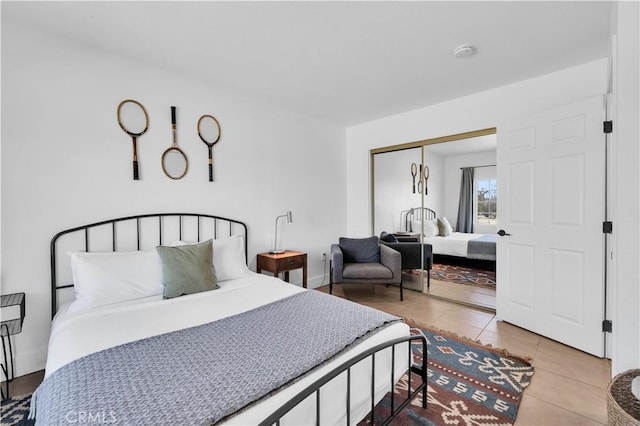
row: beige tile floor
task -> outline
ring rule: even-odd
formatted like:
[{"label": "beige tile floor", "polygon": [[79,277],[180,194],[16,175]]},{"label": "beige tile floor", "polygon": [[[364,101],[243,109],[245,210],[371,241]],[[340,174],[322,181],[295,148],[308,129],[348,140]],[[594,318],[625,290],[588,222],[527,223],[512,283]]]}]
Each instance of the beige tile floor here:
[{"label": "beige tile floor", "polygon": [[[403,303],[399,301],[399,288],[380,285],[334,285],[334,294],[356,302],[371,306],[399,316],[409,318],[421,324],[441,328],[495,347],[506,348],[513,354],[531,357],[535,372],[531,385],[525,390],[515,425],[590,425],[607,424],[605,390],[610,377],[610,364],[608,360],[599,359],[546,338],[497,320],[494,315],[485,311],[437,299],[415,291],[406,290]],[[17,379],[11,384],[11,395],[17,395],[32,392],[42,380],[43,372],[37,372]],[[328,293],[328,286],[323,286],[319,289]]]},{"label": "beige tile floor", "polygon": [[[535,371],[531,384],[524,393],[515,425],[590,425],[607,424],[605,391],[611,374],[609,361],[589,355],[528,331],[497,320],[492,313],[434,298],[415,291],[404,291],[404,302],[399,301],[399,288],[381,285],[334,285],[334,294],[399,316],[403,316],[424,325],[438,327],[496,347],[505,348],[513,354],[531,358]],[[319,290],[328,292],[328,285]]]},{"label": "beige tile floor", "polygon": [[467,285],[458,283],[431,279],[429,288],[427,288],[427,282],[425,277],[424,282],[424,286],[419,286],[420,275],[415,273],[405,273],[403,275],[403,281],[405,285],[415,289],[422,288],[425,293],[430,294],[442,299],[455,301],[466,304],[478,306],[487,309],[495,311],[496,305],[496,293],[495,288],[480,286]]}]

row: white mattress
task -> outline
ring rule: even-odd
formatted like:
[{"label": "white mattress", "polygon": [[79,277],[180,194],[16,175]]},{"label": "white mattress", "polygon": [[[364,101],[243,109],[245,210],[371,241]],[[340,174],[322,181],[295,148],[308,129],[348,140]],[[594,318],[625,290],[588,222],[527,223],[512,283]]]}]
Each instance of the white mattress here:
[{"label": "white mattress", "polygon": [[[143,338],[202,324],[243,312],[305,290],[272,277],[251,272],[246,278],[221,282],[218,290],[163,300],[158,296],[102,307],[86,312],[68,313],[68,305],[63,306],[55,316],[52,326],[45,377],[66,364],[83,356],[111,347]],[[256,424],[314,381],[351,357],[371,347],[390,339],[409,335],[409,327],[403,323],[396,323],[385,328],[294,384],[255,404],[226,420],[224,424]],[[321,421],[324,425],[345,423],[346,380],[341,376],[325,386],[321,392]],[[352,369],[351,421],[356,423],[370,411],[370,362],[365,362]],[[389,351],[376,355],[376,403],[390,390],[391,355]],[[315,396],[299,405],[283,420],[282,424],[312,424],[315,418]],[[396,380],[407,370],[407,356],[395,356],[394,376]],[[406,344],[396,347],[397,354],[406,354],[407,348]]]},{"label": "white mattress", "polygon": [[484,234],[454,232],[451,235],[447,236],[424,237],[424,242],[432,245],[433,254],[438,254],[462,257],[467,257],[468,241],[483,236]]}]

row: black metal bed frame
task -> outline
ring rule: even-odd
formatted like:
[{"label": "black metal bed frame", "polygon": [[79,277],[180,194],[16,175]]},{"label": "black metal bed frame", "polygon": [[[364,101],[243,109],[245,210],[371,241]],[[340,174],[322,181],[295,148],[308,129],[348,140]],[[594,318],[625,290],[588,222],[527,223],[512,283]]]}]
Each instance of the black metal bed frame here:
[{"label": "black metal bed frame", "polygon": [[89,230],[92,228],[102,227],[106,225],[111,225],[111,229],[112,243],[111,248],[113,252],[117,251],[116,243],[117,223],[135,220],[136,226],[137,250],[140,250],[141,236],[141,219],[157,218],[158,222],[159,238],[158,245],[163,245],[163,218],[170,217],[178,217],[179,238],[182,239],[183,231],[183,217],[197,217],[197,240],[201,241],[201,223],[203,218],[212,219],[214,224],[213,228],[214,232],[213,238],[217,238],[218,234],[218,222],[225,222],[229,224],[229,237],[233,234],[234,225],[239,226],[243,231],[245,250],[245,258],[248,262],[248,230],[246,224],[240,221],[219,216],[205,214],[191,213],[154,213],[152,214],[136,215],[106,220],[77,227],[64,230],[56,234],[51,240],[50,246],[51,264],[51,297],[52,319],[57,310],[57,291],[61,289],[73,287],[73,284],[58,285],[56,266],[57,253],[56,250],[56,244],[60,237],[77,232],[84,232],[84,251],[89,252],[90,250]]},{"label": "black metal bed frame", "polygon": [[[426,338],[421,335],[412,335],[394,339],[378,345],[345,362],[307,387],[260,423],[260,425],[280,425],[280,419],[311,394],[316,393],[316,424],[320,426],[320,389],[327,383],[345,371],[347,375],[347,424],[351,424],[350,414],[351,370],[353,366],[367,358],[371,358],[371,422],[374,422],[375,392],[375,361],[376,353],[391,348],[391,374],[390,381],[392,393],[396,380],[394,373],[396,346],[405,342],[408,348],[409,382],[406,398],[396,406],[393,394],[391,400],[391,414],[381,423],[387,425],[422,391],[422,407],[426,409],[427,399],[427,359]],[[213,239],[218,237],[218,222],[227,222],[229,229],[229,236],[233,235],[233,231],[238,226],[242,229],[244,237],[245,258],[248,259],[248,230],[246,224],[237,220],[212,215],[192,213],[157,213],[153,214],[136,215],[106,220],[68,229],[57,233],[51,240],[50,246],[51,262],[51,304],[53,317],[57,310],[57,292],[61,289],[72,287],[74,283],[59,285],[57,274],[57,243],[61,237],[78,232],[84,233],[84,251],[89,252],[91,248],[89,229],[111,225],[111,251],[117,251],[116,235],[118,222],[135,221],[136,226],[137,250],[141,250],[141,219],[158,218],[158,245],[163,245],[163,218],[170,217],[178,217],[179,238],[182,239],[183,231],[183,217],[197,217],[197,239],[201,240],[202,218],[213,219]],[[412,363],[412,344],[415,340],[422,344],[423,358],[421,367]],[[421,381],[412,392],[411,388],[411,373],[419,374]]]},{"label": "black metal bed frame", "polygon": [[405,217],[405,230],[409,232],[411,218],[415,217],[419,219],[430,220],[436,218],[436,212],[430,208],[422,207],[415,207],[407,211]]},{"label": "black metal bed frame", "polygon": [[[323,386],[338,376],[346,372],[347,376],[347,395],[346,400],[347,426],[351,425],[350,407],[351,381],[351,367],[367,358],[371,358],[371,407],[369,415],[371,424],[374,425],[375,413],[375,354],[391,347],[391,392],[390,405],[391,413],[379,424],[387,425],[420,393],[422,393],[422,407],[427,409],[427,345],[426,338],[422,335],[412,335],[394,339],[375,346],[340,365],[324,376],[320,378],[303,390],[260,423],[259,426],[269,426],[273,425],[280,426],[280,420],[301,402],[314,393],[316,402],[315,425],[321,425],[320,412],[321,401],[320,396],[320,391]],[[393,390],[396,382],[394,375],[395,357],[395,346],[403,343],[408,343],[408,364],[410,368],[408,374],[407,396],[399,405],[395,407],[395,399]],[[412,341],[419,341],[422,345],[422,365],[416,365],[412,363]],[[419,375],[422,381],[412,392],[411,388],[411,372]]]}]

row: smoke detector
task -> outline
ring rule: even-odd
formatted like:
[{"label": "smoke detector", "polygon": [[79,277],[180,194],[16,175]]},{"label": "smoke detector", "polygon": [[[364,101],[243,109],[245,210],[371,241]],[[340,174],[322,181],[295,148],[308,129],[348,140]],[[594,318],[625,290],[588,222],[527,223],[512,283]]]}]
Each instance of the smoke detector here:
[{"label": "smoke detector", "polygon": [[454,56],[458,58],[470,57],[474,54],[476,50],[474,46],[470,44],[465,44],[459,46],[454,49]]}]

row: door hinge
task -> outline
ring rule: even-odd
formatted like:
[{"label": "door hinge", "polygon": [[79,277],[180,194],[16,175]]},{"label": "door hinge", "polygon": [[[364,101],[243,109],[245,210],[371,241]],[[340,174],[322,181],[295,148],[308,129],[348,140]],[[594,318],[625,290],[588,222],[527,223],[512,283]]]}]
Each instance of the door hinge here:
[{"label": "door hinge", "polygon": [[613,229],[613,225],[611,221],[606,221],[604,222],[603,223],[603,227],[602,232],[606,234],[612,234]]},{"label": "door hinge", "polygon": [[613,121],[609,120],[603,122],[603,130],[605,134],[609,134],[613,132]]},{"label": "door hinge", "polygon": [[602,323],[602,331],[605,332],[611,333],[612,331],[612,321],[610,320],[604,320]]}]

